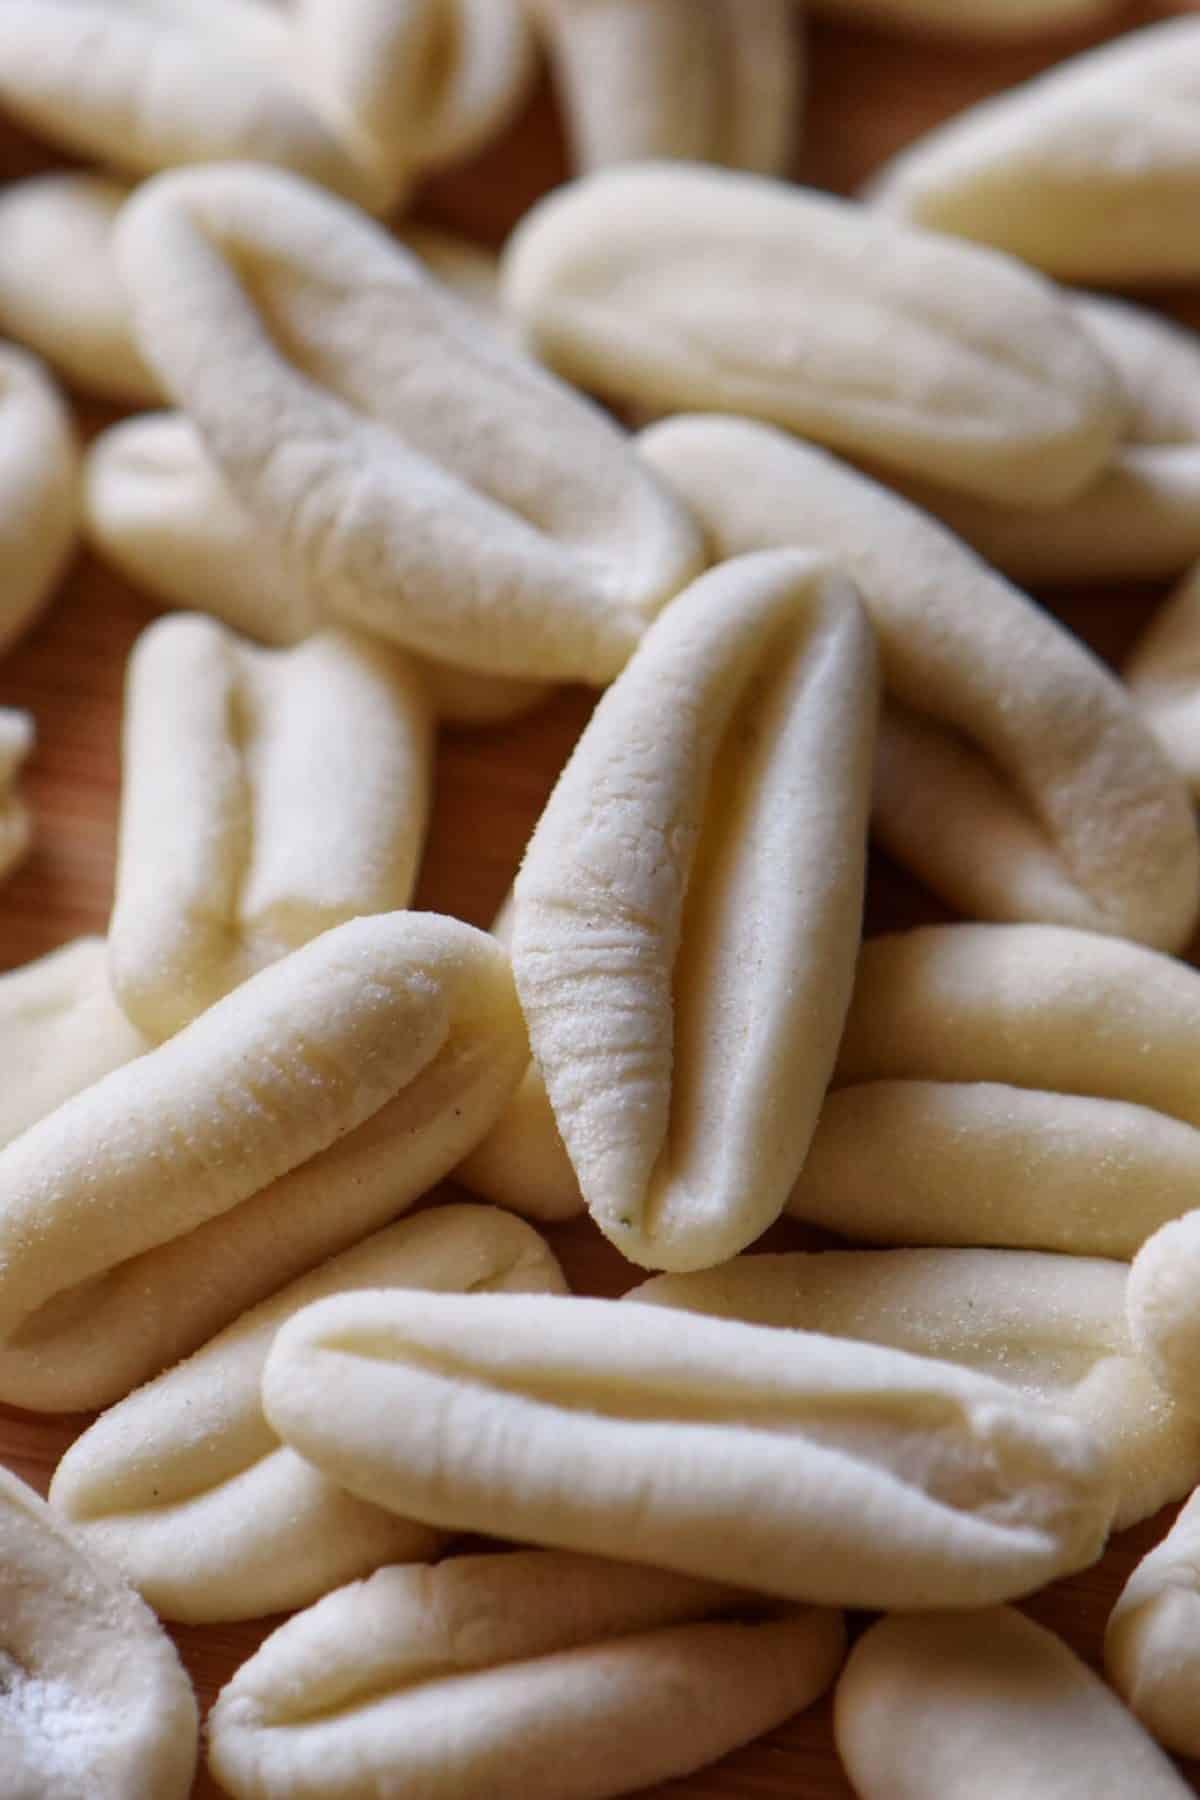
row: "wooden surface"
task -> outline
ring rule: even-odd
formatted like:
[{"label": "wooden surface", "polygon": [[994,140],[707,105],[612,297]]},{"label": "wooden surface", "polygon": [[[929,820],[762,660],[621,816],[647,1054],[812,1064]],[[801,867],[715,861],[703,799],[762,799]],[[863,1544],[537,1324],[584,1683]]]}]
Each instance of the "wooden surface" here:
[{"label": "wooden surface", "polygon": [[[155,608],[107,571],[81,558],[46,620],[0,667],[0,703],[29,707],[37,717],[39,743],[26,786],[37,816],[37,846],[30,860],[0,891],[0,968],[12,968],[84,931],[103,931],[108,914],[119,772],[117,750],[123,663],[130,645]],[[809,121],[798,176],[847,192],[886,155],[948,113],[1080,46],[1081,38],[986,53],[828,25],[812,29]],[[536,715],[510,728],[444,734],[440,753],[435,817],[417,902],[486,926],[510,881],[526,838],[589,706],[586,694],[564,691]],[[514,132],[475,166],[435,185],[422,199],[424,216],[495,244],[532,198],[564,172],[556,122],[545,93]],[[660,1791],[680,1798],[844,1800],[851,1792],[833,1754],[827,1705],[708,1771]],[[1097,1663],[1106,1615],[1127,1573],[1169,1522],[1167,1514],[1116,1539],[1101,1565],[1030,1600],[1027,1609]],[[1056,608],[1102,655],[1119,660],[1159,595],[1142,589],[1056,600]],[[39,1418],[0,1407],[0,1458],[44,1491],[55,1461],[87,1420]],[[275,1621],[216,1629],[180,1629],[175,1635],[205,1703]],[[578,1289],[617,1294],[637,1276],[585,1224],[549,1233]],[[946,916],[930,898],[881,861],[873,866],[867,925],[873,930]],[[13,175],[52,164],[38,147],[9,133],[0,142],[0,168]],[[1123,27],[1187,7],[1130,6],[1118,21]],[[779,1226],[771,1238],[776,1247],[804,1245],[799,1229]],[[1171,308],[1195,319],[1200,295],[1179,295]],[[218,1792],[202,1773],[195,1794],[211,1800]],[[99,413],[84,409],[85,427],[101,422]],[[1200,1793],[1200,1766],[1187,1772]]]}]

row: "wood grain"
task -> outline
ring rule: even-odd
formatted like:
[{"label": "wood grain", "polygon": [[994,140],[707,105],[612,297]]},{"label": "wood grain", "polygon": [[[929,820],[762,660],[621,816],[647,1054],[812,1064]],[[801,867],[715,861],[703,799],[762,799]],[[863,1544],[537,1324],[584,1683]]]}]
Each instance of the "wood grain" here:
[{"label": "wood grain", "polygon": [[[110,905],[123,667],[131,642],[155,611],[147,599],[83,556],[42,624],[0,666],[0,703],[24,705],[35,713],[40,737],[26,786],[38,818],[36,851],[0,893],[0,968],[14,967],[85,931],[104,931]],[[846,193],[892,151],[946,115],[1089,41],[1076,36],[1045,45],[986,52],[889,37],[881,32],[816,25],[811,34],[812,99],[797,176]],[[505,892],[549,788],[589,710],[588,695],[564,690],[538,713],[510,728],[442,734],[435,814],[417,902],[486,926]],[[431,185],[421,200],[425,217],[496,244],[530,201],[564,174],[561,134],[544,90],[517,129],[470,168]],[[658,1791],[685,1800],[847,1799],[851,1792],[834,1755],[827,1704],[714,1768]],[[1169,1523],[1169,1513],[1116,1539],[1098,1566],[1035,1597],[1027,1608],[1096,1664],[1108,1609],[1129,1571]],[[1154,589],[1075,596],[1057,607],[1074,629],[1111,661],[1121,657],[1160,596]],[[0,1458],[44,1491],[57,1457],[87,1421],[81,1418],[48,1419],[0,1408]],[[174,1633],[205,1703],[276,1621],[222,1628],[180,1629]],[[588,1225],[577,1223],[549,1234],[576,1288],[617,1295],[637,1277]],[[942,908],[879,858],[873,864],[867,916],[871,931],[945,916]],[[13,131],[0,134],[0,168],[9,177],[52,165],[46,153]],[[1131,6],[1118,22],[1123,28],[1186,7]],[[811,1242],[796,1227],[780,1226],[770,1236],[775,1248]],[[1200,295],[1182,295],[1171,305],[1195,319]],[[219,1791],[201,1774],[196,1800],[213,1800]],[[104,420],[95,409],[80,409],[85,430]],[[1186,1771],[1200,1794],[1200,1768]]]}]

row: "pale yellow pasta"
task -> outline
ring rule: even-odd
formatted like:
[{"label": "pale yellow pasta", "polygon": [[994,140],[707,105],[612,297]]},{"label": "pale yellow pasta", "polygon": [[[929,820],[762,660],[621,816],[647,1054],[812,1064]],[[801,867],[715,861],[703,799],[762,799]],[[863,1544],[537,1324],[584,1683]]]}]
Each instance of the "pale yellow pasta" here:
[{"label": "pale yellow pasta", "polygon": [[668,1310],[576,1298],[373,1294],[323,1300],[294,1316],[278,1333],[263,1374],[263,1409],[278,1435],[355,1494],[430,1523],[628,1559],[818,1604],[887,1607],[973,1606],[1028,1591],[1096,1559],[1116,1502],[1102,1449],[1079,1424],[972,1371],[874,1346],[693,1316],[684,1330]]},{"label": "pale yellow pasta", "polygon": [[1124,1529],[1183,1496],[1200,1480],[1200,1426],[1163,1394],[1132,1344],[1124,1316],[1126,1265],[1101,1259],[982,1249],[909,1249],[742,1256],[713,1271],[656,1277],[625,1294],[624,1299],[781,1329],[802,1330],[859,1340],[951,1362],[979,1371],[1075,1418],[1091,1431],[1109,1458],[1120,1490],[1114,1529]]},{"label": "pale yellow pasta", "polygon": [[707,1267],[744,1247],[777,1217],[804,1158],[842,1028],[859,940],[877,687],[873,642],[854,591],[819,557],[772,553],[729,561],[704,577],[658,620],[591,717],[535,829],[513,889],[512,959],[532,1050],[582,1192],[599,1227],[630,1259],[650,1268]]},{"label": "pale yellow pasta", "polygon": [[347,206],[282,172],[240,166],[176,172],[146,184],[126,209],[117,230],[118,256],[130,291],[139,345],[177,403],[184,405],[219,469],[303,596],[322,614],[481,673],[605,682],[620,670],[649,620],[703,563],[701,536],[679,503],[666,494],[610,420],[490,333],[386,234]]},{"label": "pale yellow pasta", "polygon": [[400,651],[341,628],[320,632],[289,651],[261,650],[204,616],[174,614],[152,625],[135,643],[127,670],[117,871],[108,946],[113,989],[127,1015],[152,1039],[165,1039],[265,965],[351,917],[404,909],[415,886],[432,796],[432,718],[417,670]]},{"label": "pale yellow pasta", "polygon": [[0,344],[0,653],[6,650],[30,627],[51,599],[75,546],[79,509],[78,454],[74,429],[62,397],[36,358],[10,344]]},{"label": "pale yellow pasta", "polygon": [[498,1116],[525,1066],[525,1038],[507,959],[487,936],[447,917],[402,912],[350,921],[258,973],[163,1045],[77,1094],[0,1150],[0,1396],[15,1404],[46,1410],[76,1410],[108,1404],[195,1348],[252,1304],[401,1213],[455,1165]]},{"label": "pale yellow pasta", "polygon": [[835,1739],[847,1774],[860,1800],[1071,1800],[1183,1800],[1194,1791],[1094,1672],[1059,1638],[1021,1613],[1005,1608],[958,1616],[895,1617],[875,1624],[856,1645],[835,1690]]},{"label": "pale yellow pasta", "polygon": [[176,1650],[148,1608],[111,1567],[59,1521],[33,1490],[0,1465],[0,1763],[4,1792],[16,1800],[185,1800],[190,1793],[197,1752],[198,1708]]},{"label": "pale yellow pasta", "polygon": [[932,519],[821,451],[752,422],[702,416],[671,421],[641,435],[641,452],[693,508],[719,557],[786,544],[835,556],[857,586],[877,634],[887,693],[874,798],[874,826],[886,848],[954,906],[971,916],[1002,920],[1043,919],[1134,938],[1164,949],[1180,950],[1192,934],[1200,895],[1200,858],[1192,805],[1186,790],[1120,685],[1089,651]]},{"label": "pale yellow pasta", "polygon": [[423,1559],[441,1550],[441,1535],[351,1497],[278,1441],[262,1416],[259,1391],[262,1368],[278,1326],[303,1306],[324,1295],[382,1288],[482,1292],[565,1292],[565,1282],[551,1251],[528,1226],[494,1208],[449,1205],[421,1213],[378,1232],[253,1308],[193,1355],[108,1410],[72,1444],[58,1465],[50,1491],[51,1506],[77,1529],[83,1542],[122,1571],[162,1617],[200,1623],[255,1617],[308,1604],[324,1593],[387,1562]]},{"label": "pale yellow pasta", "polygon": [[1039,508],[1067,500],[1100,474],[1122,429],[1124,410],[1117,379],[1058,291],[1016,261],[894,222],[862,206],[769,179],[707,167],[662,162],[608,169],[554,191],[527,214],[510,239],[502,260],[502,292],[532,348],[560,375],[615,400],[668,411],[722,410],[772,422],[841,450],[967,493]]},{"label": "pale yellow pasta", "polygon": [[699,1768],[807,1706],[829,1685],[845,1653],[844,1625],[835,1611],[756,1608],[748,1597],[709,1583],[596,1558],[538,1551],[452,1558],[435,1567],[386,1569],[333,1595],[278,1629],[221,1691],[209,1721],[210,1768],[230,1795],[256,1800],[364,1800],[391,1787],[438,1800],[602,1800]]},{"label": "pale yellow pasta", "polygon": [[30,812],[20,792],[19,783],[21,769],[33,749],[35,735],[32,717],[27,712],[0,706],[0,879],[18,864],[29,848],[32,832]]},{"label": "pale yellow pasta", "polygon": [[1195,1701],[1200,1672],[1200,1490],[1182,1508],[1168,1533],[1133,1569],[1109,1618],[1104,1641],[1104,1668],[1113,1686],[1151,1734],[1171,1751],[1186,1757],[1200,1756],[1200,1726]]},{"label": "pale yellow pasta", "polygon": [[1065,280],[1120,284],[1194,280],[1200,265],[1193,224],[1200,193],[1200,20],[1178,17],[1123,35],[963,112],[901,152],[872,181],[868,195],[877,208],[901,220],[997,247]]},{"label": "pale yellow pasta", "polygon": [[1164,750],[1187,781],[1194,795],[1200,796],[1200,564],[1196,564],[1172,592],[1152,618],[1126,662],[1123,673],[1136,703]]}]

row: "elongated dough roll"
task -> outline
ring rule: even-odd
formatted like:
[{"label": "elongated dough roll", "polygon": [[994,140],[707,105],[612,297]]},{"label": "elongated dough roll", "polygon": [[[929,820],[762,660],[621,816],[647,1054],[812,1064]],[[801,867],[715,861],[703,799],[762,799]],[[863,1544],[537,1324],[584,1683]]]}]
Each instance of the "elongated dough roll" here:
[{"label": "elongated dough roll", "polygon": [[1118,682],[1083,646],[934,522],[882,488],[817,450],[752,422],[702,416],[671,421],[641,435],[641,451],[695,510],[719,556],[786,544],[834,555],[857,585],[877,633],[887,692],[874,801],[874,824],[886,848],[952,904],[977,918],[1046,920],[1131,937],[1164,949],[1182,949],[1194,927],[1200,890],[1200,854],[1190,797]]},{"label": "elongated dough roll", "polygon": [[692,520],[639,462],[622,433],[598,411],[489,333],[388,236],[345,206],[283,172],[241,167],[183,171],[146,183],[122,215],[116,243],[143,352],[198,428],[210,454],[296,585],[317,611],[482,673],[607,681],[624,665],[648,620],[701,566],[704,548]]},{"label": "elongated dough roll", "polygon": [[1200,1184],[1200,975],[1182,963],[1112,937],[1049,926],[960,925],[889,934],[864,945],[834,1081],[787,1210],[851,1237],[884,1243],[1007,1245],[1128,1259],[1161,1225],[1193,1207]]},{"label": "elongated dough roll", "polygon": [[1135,702],[1174,765],[1186,779],[1194,795],[1200,796],[1200,561],[1167,597],[1134,647],[1123,672]]},{"label": "elongated dough roll", "polygon": [[350,921],[260,972],[162,1046],[76,1095],[0,1151],[0,1395],[13,1403],[49,1411],[106,1405],[194,1348],[267,1294],[396,1216],[447,1173],[499,1114],[524,1067],[525,1037],[506,956],[485,934],[440,915],[398,913]]},{"label": "elongated dough roll", "polygon": [[4,1791],[20,1800],[185,1800],[191,1790],[197,1751],[197,1710],[191,1687],[175,1649],[144,1603],[101,1558],[93,1558],[74,1533],[66,1529],[31,1488],[0,1466],[0,1738]]},{"label": "elongated dough roll", "polygon": [[902,225],[827,194],[719,169],[663,163],[611,169],[557,190],[533,208],[510,239],[502,260],[502,292],[534,350],[558,373],[609,398],[665,410],[724,410],[775,423],[841,450],[974,495],[1042,508],[1071,498],[1100,473],[1119,435],[1124,413],[1117,380],[1060,295],[1013,261]]},{"label": "elongated dough roll", "polygon": [[601,1800],[699,1768],[811,1704],[832,1680],[845,1652],[845,1633],[839,1614],[815,1609],[756,1611],[745,1595],[675,1575],[557,1551],[452,1558],[435,1567],[387,1569],[322,1601],[275,1632],[222,1690],[210,1718],[210,1767],[230,1795],[258,1800],[365,1800],[388,1785],[437,1800]]},{"label": "elongated dough roll", "polygon": [[471,1292],[566,1292],[566,1284],[552,1252],[528,1226],[493,1208],[451,1205],[426,1211],[375,1234],[255,1307],[189,1358],[108,1410],[66,1450],[49,1491],[51,1504],[96,1552],[118,1566],[161,1616],[196,1623],[249,1618],[308,1604],[331,1589],[388,1562],[427,1558],[443,1547],[439,1533],[351,1497],[278,1441],[262,1416],[259,1385],[267,1354],[280,1323],[319,1297],[363,1289],[424,1289]]},{"label": "elongated dough roll", "polygon": [[74,429],[61,395],[36,358],[9,344],[0,344],[0,653],[8,649],[34,622],[50,600],[75,546],[79,508],[78,454]]},{"label": "elongated dough roll", "polygon": [[1134,1341],[1166,1392],[1192,1415],[1200,1418],[1200,1381],[1197,1376],[1200,1347],[1200,1210],[1194,1209],[1165,1224],[1144,1243],[1133,1263],[1127,1294],[1127,1308]]},{"label": "elongated dough roll", "polygon": [[5,1145],[77,1092],[150,1049],[150,1042],[131,1024],[113,996],[108,975],[107,943],[99,937],[84,937],[0,977],[0,1043],[3,1047],[5,1079],[0,1089],[0,1146]]},{"label": "elongated dough roll", "polygon": [[600,700],[538,823],[513,889],[512,962],[533,1052],[583,1194],[600,1228],[632,1260],[649,1267],[690,1268],[725,1260],[776,1219],[803,1160],[836,1053],[859,942],[877,687],[873,643],[854,592],[821,558],[771,553],[728,562],[701,579],[653,626],[623,674]]},{"label": "elongated dough roll", "polygon": [[1000,248],[1064,280],[1123,284],[1193,280],[1200,268],[1193,226],[1200,195],[1200,135],[1195,108],[1200,54],[1200,22],[1189,18],[1163,21],[1120,37],[962,113],[900,153],[873,178],[868,195],[875,206],[898,219]]},{"label": "elongated dough roll", "polygon": [[1195,1702],[1200,1679],[1200,1489],[1181,1510],[1167,1535],[1139,1562],[1126,1583],[1109,1618],[1104,1645],[1105,1672],[1121,1697],[1156,1739],[1177,1754],[1193,1758],[1200,1755],[1200,1723]]},{"label": "elongated dough roll", "polygon": [[118,856],[109,949],[113,990],[129,1017],[152,1039],[168,1037],[268,963],[352,917],[406,908],[415,885],[431,802],[432,720],[418,672],[401,652],[348,630],[325,630],[289,651],[263,651],[202,616],[173,615],[159,621],[136,640],[127,671]]},{"label": "elongated dough roll", "polygon": [[33,748],[35,735],[32,717],[24,711],[0,706],[0,879],[17,865],[28,850],[32,834],[32,825],[29,810],[19,790],[20,771]]},{"label": "elongated dough roll", "polygon": [[1187,1493],[1200,1479],[1200,1427],[1162,1395],[1131,1341],[1124,1317],[1126,1266],[1099,1259],[992,1250],[914,1249],[742,1256],[710,1272],[655,1277],[624,1296],[625,1300],[773,1327],[851,1338],[955,1363],[984,1373],[1075,1418],[1090,1430],[1111,1460],[1120,1490],[1114,1529],[1124,1529]]},{"label": "elongated dough roll", "polygon": [[528,0],[540,25],[556,75],[575,167],[585,171],[613,163],[679,157],[775,174],[785,172],[797,140],[804,66],[799,11],[793,0]]},{"label": "elongated dough roll", "polygon": [[[293,645],[320,629],[323,615],[310,594],[292,578],[285,557],[272,549],[213,464],[186,415],[162,413],[126,420],[97,436],[84,461],[84,523],[94,550],[158,598],[190,610],[201,610],[271,646]],[[414,658],[438,715],[455,724],[489,724],[519,716],[546,697],[544,683],[486,675],[424,658]]]},{"label": "elongated dough roll", "polygon": [[1070,303],[1120,379],[1129,415],[1108,467],[1078,496],[1051,509],[1000,506],[915,482],[897,482],[905,496],[940,519],[1013,580],[1034,584],[1171,577],[1200,557],[1200,339],[1155,313],[1129,304],[1083,295]]},{"label": "elongated dough roll", "polygon": [[278,1333],[263,1374],[263,1410],[280,1437],[356,1494],[428,1522],[649,1563],[817,1604],[881,1607],[971,1606],[1028,1591],[1097,1557],[1116,1502],[1107,1460],[1078,1424],[975,1373],[897,1351],[711,1319],[680,1321],[665,1310],[569,1297],[365,1295],[321,1301],[292,1318]]},{"label": "elongated dough roll", "polygon": [[1072,1800],[1183,1800],[1193,1791],[1101,1681],[1059,1638],[1016,1611],[998,1608],[975,1614],[884,1619],[872,1627],[855,1647],[836,1688],[834,1718],[837,1747],[855,1791],[863,1800]]}]

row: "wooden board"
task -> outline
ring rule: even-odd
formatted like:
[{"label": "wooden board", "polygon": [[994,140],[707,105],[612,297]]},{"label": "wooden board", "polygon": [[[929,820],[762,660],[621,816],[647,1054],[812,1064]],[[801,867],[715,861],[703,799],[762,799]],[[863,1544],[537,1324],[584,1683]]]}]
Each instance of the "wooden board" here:
[{"label": "wooden board", "polygon": [[[81,558],[46,621],[0,666],[0,703],[27,706],[37,717],[39,743],[26,786],[37,814],[37,847],[27,863],[0,892],[0,968],[12,968],[84,931],[103,931],[110,906],[122,672],[128,648],[155,608],[91,559]],[[810,124],[797,175],[846,193],[890,152],[951,111],[1025,76],[1086,40],[1076,36],[1048,46],[983,52],[825,24],[812,29]],[[440,749],[435,817],[417,902],[486,926],[507,888],[529,831],[590,706],[587,694],[564,691],[536,715],[507,729],[444,733]],[[431,186],[421,202],[424,216],[495,244],[535,196],[563,175],[562,142],[545,92],[519,126],[472,168]],[[827,1705],[708,1771],[669,1787],[678,1800],[844,1799],[852,1793],[834,1757]],[[1027,1609],[1096,1663],[1108,1610],[1134,1562],[1156,1541],[1170,1518],[1165,1514],[1114,1541],[1102,1564],[1033,1598]],[[1103,656],[1119,660],[1160,596],[1143,588],[1057,600],[1057,609]],[[46,1419],[0,1407],[0,1459],[44,1490],[56,1460],[87,1419]],[[205,1703],[275,1621],[258,1624],[177,1631],[175,1635]],[[580,1290],[615,1295],[637,1277],[588,1225],[574,1224],[549,1234]],[[872,931],[946,916],[935,902],[881,860],[873,864],[868,923]],[[11,176],[52,164],[40,148],[9,132],[0,139],[0,169]],[[1185,8],[1143,5],[1127,8],[1122,27]],[[811,1242],[797,1228],[778,1227],[771,1240],[777,1248]],[[218,1791],[202,1773],[196,1800],[212,1800]],[[1185,317],[1200,296],[1183,295],[1171,303]],[[85,428],[104,421],[94,409],[84,409]],[[1187,1772],[1200,1794],[1200,1766]]]}]

